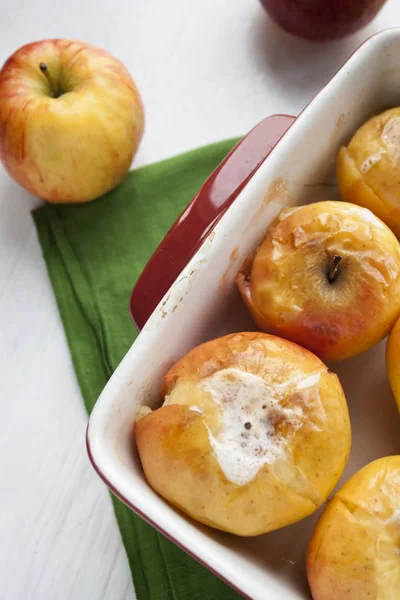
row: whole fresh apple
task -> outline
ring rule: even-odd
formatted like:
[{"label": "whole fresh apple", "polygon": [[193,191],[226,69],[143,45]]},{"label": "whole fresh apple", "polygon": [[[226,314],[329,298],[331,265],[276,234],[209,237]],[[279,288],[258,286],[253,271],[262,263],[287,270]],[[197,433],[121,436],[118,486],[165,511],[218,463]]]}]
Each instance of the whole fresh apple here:
[{"label": "whole fresh apple", "polygon": [[118,185],[128,170],[142,136],[144,117],[142,101],[133,81],[123,64],[107,52],[82,42],[60,39],[50,39],[29,44],[16,51],[6,62],[0,72],[0,158],[9,174],[26,189],[49,202],[85,202],[96,198]]},{"label": "whole fresh apple", "polygon": [[290,33],[314,41],[322,41],[340,37],[350,34],[367,25],[377,14],[386,0],[260,0],[272,20]]},{"label": "whole fresh apple", "polygon": [[400,244],[392,231],[369,210],[352,204],[336,201],[324,201],[283,211],[272,226],[250,265],[245,266],[236,279],[240,292],[254,319],[261,329],[296,342],[312,351],[324,360],[340,360],[354,356],[370,348],[387,335],[400,312]]}]

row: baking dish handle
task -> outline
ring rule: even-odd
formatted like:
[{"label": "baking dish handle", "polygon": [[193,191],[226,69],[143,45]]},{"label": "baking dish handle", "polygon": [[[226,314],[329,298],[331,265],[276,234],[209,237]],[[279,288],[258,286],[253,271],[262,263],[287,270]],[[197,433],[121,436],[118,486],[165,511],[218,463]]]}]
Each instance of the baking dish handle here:
[{"label": "baking dish handle", "polygon": [[283,135],[294,122],[295,117],[284,115],[274,115],[265,119],[257,125],[243,138],[235,146],[209,177],[166,235],[148,262],[132,291],[130,302],[130,313],[136,328],[140,330],[166,293],[228,208]]}]

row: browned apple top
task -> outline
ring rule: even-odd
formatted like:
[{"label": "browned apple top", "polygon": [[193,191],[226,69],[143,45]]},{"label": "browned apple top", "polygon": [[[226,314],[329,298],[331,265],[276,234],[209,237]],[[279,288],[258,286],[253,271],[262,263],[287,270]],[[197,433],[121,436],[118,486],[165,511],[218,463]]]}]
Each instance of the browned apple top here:
[{"label": "browned apple top", "polygon": [[[286,211],[273,225],[255,257],[251,267],[246,300],[259,326],[264,330],[273,332],[300,343],[326,359],[341,359],[364,351],[386,335],[400,310],[400,246],[392,232],[367,209],[343,202],[325,201]],[[240,286],[244,295],[243,279]]]}]

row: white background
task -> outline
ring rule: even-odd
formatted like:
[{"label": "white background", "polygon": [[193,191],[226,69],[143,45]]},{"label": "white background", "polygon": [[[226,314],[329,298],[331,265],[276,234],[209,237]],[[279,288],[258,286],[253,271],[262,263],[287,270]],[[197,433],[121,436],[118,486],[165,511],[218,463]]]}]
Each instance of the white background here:
[{"label": "white background", "polygon": [[[1,598],[8,600],[59,600],[134,599],[131,576],[107,491],[89,464],[84,443],[86,416],[30,212],[41,203],[11,181],[0,165],[0,566]],[[400,25],[400,2],[389,0],[377,19],[360,33],[340,41],[320,46],[304,42],[282,33],[268,20],[257,0],[116,0],[112,3],[99,0],[15,0],[11,3],[0,0],[0,64],[22,44],[46,37],[79,38],[107,49],[126,64],[142,92],[146,113],[146,131],[134,165],[145,164],[206,143],[247,132],[256,123],[272,113],[298,114],[362,40],[383,28]]]}]

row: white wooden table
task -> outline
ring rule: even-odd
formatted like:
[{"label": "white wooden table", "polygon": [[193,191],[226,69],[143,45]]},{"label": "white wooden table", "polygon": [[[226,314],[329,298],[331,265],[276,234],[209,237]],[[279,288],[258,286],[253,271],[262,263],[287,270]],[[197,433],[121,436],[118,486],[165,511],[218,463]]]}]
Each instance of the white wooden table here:
[{"label": "white wooden table", "polygon": [[[106,488],[93,472],[85,451],[84,437],[87,419],[73,370],[64,334],[30,212],[41,202],[18,187],[0,167],[0,475],[0,597],[6,600],[55,599],[90,600],[135,598],[127,561]],[[297,114],[364,38],[381,29],[400,24],[400,2],[390,0],[378,17],[368,28],[350,38],[325,45],[312,45],[286,35],[269,22],[257,0],[200,0],[196,3],[185,0],[121,0],[117,2],[37,0],[15,0],[11,3],[0,2],[0,63],[22,44],[46,37],[74,37],[107,49],[126,64],[142,92],[147,119],[145,136],[134,165],[145,164],[203,144],[246,132],[265,116],[275,113]]]}]

